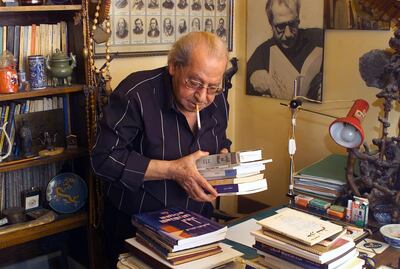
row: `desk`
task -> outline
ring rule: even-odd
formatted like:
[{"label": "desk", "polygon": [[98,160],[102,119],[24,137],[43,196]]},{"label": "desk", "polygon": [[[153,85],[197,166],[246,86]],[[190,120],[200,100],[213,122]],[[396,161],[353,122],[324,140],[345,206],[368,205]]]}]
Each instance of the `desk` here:
[{"label": "desk", "polygon": [[[383,253],[379,254],[374,257],[377,263],[377,267],[381,265],[389,266],[396,269],[399,268],[400,250],[389,246]],[[250,215],[243,218],[237,219],[233,221],[228,223],[228,228],[244,222],[251,219],[260,220],[274,214],[276,210],[283,208],[284,206],[277,207],[260,211]],[[237,242],[225,238],[224,242],[232,246],[237,250],[244,253],[243,259],[252,259],[257,257],[258,255],[255,249],[249,247]],[[384,242],[382,235],[378,231],[373,234],[370,238]],[[249,231],[243,231],[242,235],[244,236],[250,233],[250,229]]]}]

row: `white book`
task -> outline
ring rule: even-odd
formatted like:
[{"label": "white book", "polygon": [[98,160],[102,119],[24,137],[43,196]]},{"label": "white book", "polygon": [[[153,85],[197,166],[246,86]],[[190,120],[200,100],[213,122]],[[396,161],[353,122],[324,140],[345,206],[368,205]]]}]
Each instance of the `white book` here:
[{"label": "white book", "polygon": [[218,193],[241,193],[250,191],[267,187],[267,183],[266,179],[263,178],[263,179],[255,181],[242,183],[236,184],[232,184],[218,185],[214,186]]},{"label": "white book", "polygon": [[260,149],[256,150],[240,151],[235,152],[231,152],[223,154],[214,154],[207,156],[201,158],[196,161],[197,169],[204,168],[213,167],[222,165],[226,165],[243,163],[248,162],[257,161],[262,159],[262,151]]},{"label": "white book", "polygon": [[258,173],[258,174],[242,177],[237,177],[221,179],[216,179],[208,180],[208,183],[214,186],[216,185],[233,184],[237,184],[246,182],[250,182],[263,179],[264,178],[264,174],[262,173]]},{"label": "white book", "polygon": [[230,169],[243,168],[247,167],[247,168],[264,164],[272,162],[272,159],[267,159],[263,160],[255,161],[250,162],[233,164],[226,164],[215,166],[203,168],[198,168],[198,169],[200,173],[208,171],[222,170],[226,169]]},{"label": "white book", "polygon": [[252,194],[260,192],[267,190],[268,190],[268,186],[266,186],[264,187],[255,189],[247,191],[238,192],[222,193],[218,193],[217,197],[218,196],[224,196],[241,195],[245,195]]},{"label": "white book", "polygon": [[[190,262],[178,265],[172,265],[165,259],[156,254],[153,250],[141,244],[134,238],[124,240],[136,250],[131,257],[130,262],[140,268],[146,269],[147,268],[156,268],[165,267],[175,269],[210,269],[218,267],[228,263],[239,257],[244,254],[234,249],[230,246],[223,243],[219,243],[222,249],[222,252],[217,254],[200,259]],[[142,260],[149,259],[154,261],[152,266]],[[154,267],[156,263],[161,264],[156,267]]]},{"label": "white book", "polygon": [[243,166],[224,169],[215,169],[209,170],[199,171],[202,176],[207,179],[225,178],[241,176],[253,174],[257,174],[264,170],[265,170],[265,164],[257,164],[259,165],[247,166]]},{"label": "white book", "polygon": [[289,208],[285,208],[285,209],[276,214],[256,222],[263,227],[272,231],[279,233],[303,243],[311,246],[318,243],[327,238],[343,230],[342,226],[333,223],[329,221],[323,220],[315,216]]}]

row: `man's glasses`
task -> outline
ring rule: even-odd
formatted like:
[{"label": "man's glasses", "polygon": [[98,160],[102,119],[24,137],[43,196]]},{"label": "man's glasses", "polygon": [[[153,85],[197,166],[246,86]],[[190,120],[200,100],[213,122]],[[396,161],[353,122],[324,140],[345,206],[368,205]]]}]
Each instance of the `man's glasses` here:
[{"label": "man's glasses", "polygon": [[224,88],[220,86],[213,85],[209,85],[207,86],[201,82],[193,79],[186,79],[184,80],[187,88],[192,89],[198,91],[203,90],[201,89],[206,88],[207,92],[207,94],[212,95],[217,95],[222,93],[223,91],[224,93]]},{"label": "man's glasses", "polygon": [[298,20],[300,19],[297,19],[286,22],[273,25],[278,33],[283,33],[285,30],[288,25],[291,30],[298,27],[300,21]]}]

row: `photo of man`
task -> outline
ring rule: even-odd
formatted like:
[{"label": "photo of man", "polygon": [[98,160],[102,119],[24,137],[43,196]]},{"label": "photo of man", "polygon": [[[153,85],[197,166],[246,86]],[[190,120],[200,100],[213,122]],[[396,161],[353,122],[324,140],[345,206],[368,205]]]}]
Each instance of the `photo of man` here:
[{"label": "photo of man", "polygon": [[132,9],[135,10],[142,10],[144,6],[143,0],[133,0],[132,5]]},{"label": "photo of man", "polygon": [[150,37],[159,37],[160,33],[157,19],[155,18],[151,18],[150,20],[149,27],[149,31],[147,32],[147,36]]},{"label": "photo of man", "polygon": [[119,9],[125,8],[127,6],[128,2],[127,0],[119,0],[115,1],[115,7]]},{"label": "photo of man", "polygon": [[187,31],[187,25],[186,20],[182,18],[182,19],[179,20],[178,29],[179,34],[181,34],[181,35],[186,33]]},{"label": "photo of man", "polygon": [[143,27],[143,23],[142,19],[138,18],[136,19],[135,19],[134,23],[135,25],[133,29],[133,33],[137,35],[139,35],[143,34],[144,30]]},{"label": "photo of man", "polygon": [[193,0],[191,7],[191,8],[193,11],[197,11],[201,10],[202,7],[201,4],[200,0]]},{"label": "photo of man", "polygon": [[212,33],[214,33],[214,29],[213,22],[211,18],[207,18],[205,21],[205,26],[204,31]]},{"label": "photo of man", "polygon": [[[323,33],[322,28],[323,18],[323,0],[318,9],[314,0],[264,0],[262,1],[252,1],[251,4],[258,3],[252,8],[248,9],[248,12],[255,12],[263,6],[269,25],[267,26],[272,32],[272,36],[266,40],[257,45],[253,44],[248,44],[248,49],[253,46],[255,51],[248,52],[249,58],[247,64],[246,92],[250,95],[254,95],[285,99],[291,99],[294,95],[294,80],[298,80],[298,90],[297,95],[306,97],[316,100],[322,100],[322,68],[323,46]],[[321,28],[316,27],[304,28],[300,27],[301,23],[300,16],[300,7],[304,8],[306,5],[312,13],[303,15],[310,19],[317,18],[321,24]],[[320,10],[320,21],[318,16],[315,16],[317,10]],[[260,25],[259,20],[253,22]],[[247,27],[252,27],[249,23]],[[258,31],[253,31],[255,35]]]},{"label": "photo of man", "polygon": [[192,32],[199,31],[200,31],[200,27],[201,23],[200,24],[200,19],[196,17],[195,19],[194,17],[191,23],[191,30]]},{"label": "photo of man", "polygon": [[204,8],[209,11],[214,11],[215,9],[214,0],[205,0]]},{"label": "photo of man", "polygon": [[115,34],[119,39],[125,39],[127,37],[128,33],[128,24],[125,18],[119,18],[116,25]]},{"label": "photo of man", "polygon": [[226,6],[226,0],[217,0],[217,8],[218,12],[223,12],[225,10]]},{"label": "photo of man", "polygon": [[187,0],[179,0],[179,1],[177,5],[179,9],[185,9],[188,5]]},{"label": "photo of man", "polygon": [[225,22],[223,18],[220,18],[218,21],[218,26],[216,30],[216,34],[222,39],[225,41],[227,40],[227,31],[225,27]]},{"label": "photo of man", "polygon": [[171,0],[165,0],[162,4],[163,8],[168,9],[173,9],[174,7],[174,2]]},{"label": "photo of man", "polygon": [[174,33],[174,26],[173,26],[170,18],[165,18],[163,22],[163,32],[165,36],[172,36]]},{"label": "photo of man", "polygon": [[158,0],[149,0],[148,7],[150,9],[154,9],[159,8],[159,4]]}]

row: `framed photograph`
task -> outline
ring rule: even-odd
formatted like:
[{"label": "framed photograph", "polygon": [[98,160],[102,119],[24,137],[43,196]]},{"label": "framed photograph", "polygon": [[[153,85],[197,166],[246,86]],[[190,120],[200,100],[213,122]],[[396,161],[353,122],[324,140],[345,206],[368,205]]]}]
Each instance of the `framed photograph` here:
[{"label": "framed photograph", "polygon": [[323,23],[324,1],[306,0],[247,0],[247,51],[246,94],[251,95],[291,100],[294,96],[303,96],[311,100],[322,101],[323,51],[324,40]]},{"label": "framed photograph", "polygon": [[[233,16],[233,0],[112,0],[110,13],[111,23],[111,28],[110,47],[111,53],[117,56],[141,56],[166,54],[174,42],[181,36],[187,33],[197,31],[209,31],[215,33],[226,42],[227,47],[231,52],[232,48]],[[105,54],[105,43],[95,45],[95,56],[101,56]]]},{"label": "framed photograph", "polygon": [[390,22],[376,19],[373,13],[381,12],[383,14],[388,8],[390,3],[388,0],[385,7],[385,1],[376,1],[373,7],[371,6],[367,7],[361,0],[325,0],[325,21],[327,29],[333,29],[344,30],[348,29],[357,30],[390,30]]}]

